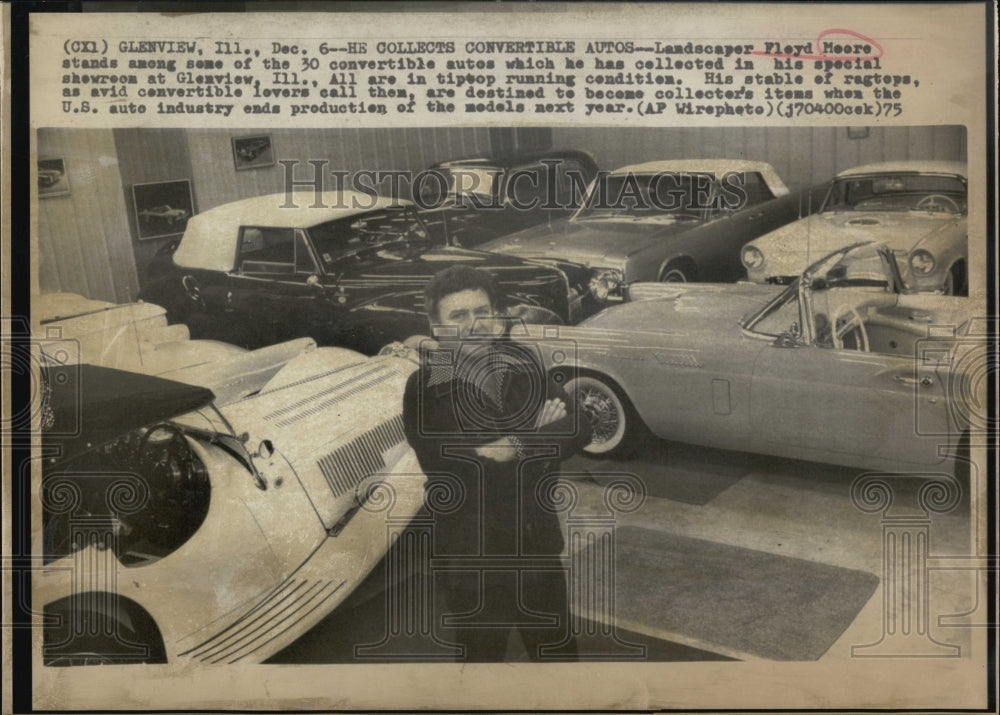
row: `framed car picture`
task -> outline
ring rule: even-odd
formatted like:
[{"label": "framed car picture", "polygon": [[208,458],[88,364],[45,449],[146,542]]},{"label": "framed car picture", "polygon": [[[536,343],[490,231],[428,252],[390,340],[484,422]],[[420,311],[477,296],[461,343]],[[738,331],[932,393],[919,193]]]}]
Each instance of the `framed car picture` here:
[{"label": "framed car picture", "polygon": [[190,180],[171,181],[139,184],[135,184],[131,187],[137,230],[137,240],[146,240],[182,234],[186,228],[187,220],[194,214],[194,206]]},{"label": "framed car picture", "polygon": [[65,158],[39,158],[37,162],[37,180],[38,194],[40,198],[68,195],[70,194],[69,178]]},{"label": "framed car picture", "polygon": [[260,168],[274,165],[275,161],[273,150],[271,135],[254,135],[256,136],[232,137],[232,144],[235,170],[242,170]]}]

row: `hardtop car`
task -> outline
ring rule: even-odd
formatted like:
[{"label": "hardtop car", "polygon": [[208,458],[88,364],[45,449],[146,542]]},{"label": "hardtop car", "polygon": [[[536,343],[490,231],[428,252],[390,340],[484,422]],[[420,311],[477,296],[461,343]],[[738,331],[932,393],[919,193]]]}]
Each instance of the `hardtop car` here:
[{"label": "hardtop car", "polygon": [[450,245],[475,249],[489,240],[533,226],[566,218],[578,207],[586,189],[598,173],[598,166],[591,155],[583,151],[567,149],[547,149],[530,151],[508,151],[448,160],[435,164],[427,169],[416,188],[420,195],[414,197],[420,208],[420,214],[430,231]]},{"label": "hardtop car", "polygon": [[865,468],[911,469],[943,466],[961,438],[985,403],[978,372],[968,367],[985,364],[985,321],[973,319],[967,299],[905,293],[891,250],[869,243],[843,248],[813,264],[791,285],[642,283],[631,287],[630,301],[607,309],[574,327],[559,327],[559,339],[575,345],[574,365],[549,365],[563,375],[594,419],[594,441],[585,449],[593,455],[625,450],[643,426],[659,437],[701,445]]},{"label": "hardtop car", "polygon": [[538,260],[559,259],[581,263],[591,268],[590,290],[599,299],[621,300],[625,286],[638,281],[735,281],[744,275],[738,252],[746,241],[798,218],[811,209],[813,192],[790,192],[773,167],[764,162],[735,159],[691,160],[657,161],[625,166],[598,177],[591,185],[582,206],[568,220],[524,230],[480,245],[483,250]]},{"label": "hardtop car", "polygon": [[413,362],[393,357],[369,358],[340,348],[320,348],[294,357],[247,396],[220,405],[209,389],[155,376],[90,365],[50,365],[43,370],[46,397],[42,400],[42,550],[45,567],[32,574],[32,599],[44,613],[42,662],[48,666],[165,663],[184,669],[189,664],[260,663],[292,642],[334,609],[367,577],[390,547],[389,521],[402,525],[421,508],[425,478],[402,433],[401,394]]},{"label": "hardtop car", "polygon": [[541,322],[576,322],[583,301],[579,286],[571,286],[565,273],[553,266],[442,244],[431,235],[409,202],[347,191],[302,191],[256,197],[218,206],[192,217],[176,249],[160,255],[149,268],[149,281],[141,292],[142,299],[164,306],[172,322],[186,322],[193,337],[218,339],[251,348],[307,335],[322,345],[336,345],[375,355],[385,344],[428,333],[422,289],[434,274],[450,265],[471,265],[491,272],[501,289],[503,308],[521,310]]},{"label": "hardtop car", "polygon": [[749,279],[756,282],[789,282],[812,261],[838,248],[865,240],[881,241],[891,247],[897,255],[905,283],[912,289],[960,295],[967,293],[968,228],[967,223],[967,171],[965,163],[937,161],[896,161],[862,165],[839,173],[831,183],[821,209],[808,217],[780,228],[748,243],[740,254]]}]

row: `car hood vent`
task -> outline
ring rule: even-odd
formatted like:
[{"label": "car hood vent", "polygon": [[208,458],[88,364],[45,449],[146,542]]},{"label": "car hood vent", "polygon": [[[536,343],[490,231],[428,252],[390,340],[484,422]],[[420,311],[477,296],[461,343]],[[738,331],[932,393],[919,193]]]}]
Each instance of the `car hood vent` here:
[{"label": "car hood vent", "polygon": [[266,415],[263,418],[279,427],[286,427],[298,421],[321,414],[338,403],[372,389],[376,385],[396,377],[396,372],[386,365],[383,364],[353,375],[346,379]]},{"label": "car hood vent", "polygon": [[364,480],[386,468],[384,455],[405,440],[401,414],[393,418],[363,433],[354,439],[319,459],[317,464],[335,497],[351,492]]},{"label": "car hood vent", "polygon": [[855,226],[872,226],[881,225],[882,222],[879,219],[870,217],[865,217],[861,218],[855,218],[848,221],[846,225]]}]

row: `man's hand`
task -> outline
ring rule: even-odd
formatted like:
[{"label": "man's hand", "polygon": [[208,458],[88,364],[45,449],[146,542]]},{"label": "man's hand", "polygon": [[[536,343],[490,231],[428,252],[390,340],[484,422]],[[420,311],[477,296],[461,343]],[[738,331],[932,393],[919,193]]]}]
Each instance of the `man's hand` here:
[{"label": "man's hand", "polygon": [[558,421],[566,417],[567,411],[565,402],[559,398],[551,398],[546,401],[536,421],[536,430],[547,425]]},{"label": "man's hand", "polygon": [[[518,455],[518,448],[509,437],[503,437],[475,449],[477,456],[499,462],[507,462],[516,459]],[[535,428],[539,429],[567,417],[567,410],[565,402],[560,398],[552,398],[547,400],[537,418]]]},{"label": "man's hand", "polygon": [[503,437],[499,439],[476,448],[475,452],[479,457],[489,459],[498,462],[505,462],[514,460],[517,456],[517,448],[508,437]]}]

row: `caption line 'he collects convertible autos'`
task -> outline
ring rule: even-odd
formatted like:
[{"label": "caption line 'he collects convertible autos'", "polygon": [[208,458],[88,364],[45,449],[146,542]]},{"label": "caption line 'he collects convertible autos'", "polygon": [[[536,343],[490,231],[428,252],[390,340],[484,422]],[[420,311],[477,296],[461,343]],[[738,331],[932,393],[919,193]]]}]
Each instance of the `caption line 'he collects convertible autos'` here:
[{"label": "caption line 'he collects convertible autos'", "polygon": [[595,439],[586,451],[600,453],[624,449],[641,420],[656,436],[708,446],[865,468],[909,469],[940,464],[971,424],[981,426],[977,412],[985,407],[981,371],[965,369],[983,363],[985,324],[971,316],[967,299],[900,292],[901,279],[890,249],[871,243],[844,248],[817,262],[787,287],[745,283],[688,285],[640,284],[630,287],[630,302],[609,308],[575,327],[559,329],[560,339],[573,341],[578,355],[574,388],[595,419]]}]

